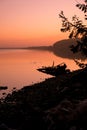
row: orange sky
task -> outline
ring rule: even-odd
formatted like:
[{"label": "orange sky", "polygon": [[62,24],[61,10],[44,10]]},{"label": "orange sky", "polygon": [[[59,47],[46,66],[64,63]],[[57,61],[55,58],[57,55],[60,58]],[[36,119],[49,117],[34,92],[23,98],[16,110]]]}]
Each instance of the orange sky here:
[{"label": "orange sky", "polygon": [[[60,32],[61,24],[61,20],[60,20],[58,15],[62,9],[65,13],[66,17],[70,18],[75,14],[79,15],[80,18],[81,16],[82,18],[83,14],[79,9],[75,7],[76,3],[76,1],[75,0],[69,1],[71,0],[64,1],[66,0],[0,0],[0,47],[9,47],[9,46],[13,47],[20,46],[25,46],[44,45],[52,45],[53,43],[62,39],[68,38],[68,35],[65,33]],[[83,2],[83,0],[79,0],[82,2]]]}]

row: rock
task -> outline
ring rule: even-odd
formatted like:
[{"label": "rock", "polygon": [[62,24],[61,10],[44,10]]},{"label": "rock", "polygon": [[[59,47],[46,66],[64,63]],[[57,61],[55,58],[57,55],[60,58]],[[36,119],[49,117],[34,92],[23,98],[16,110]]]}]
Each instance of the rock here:
[{"label": "rock", "polygon": [[5,90],[9,88],[6,86],[0,86],[0,90]]}]

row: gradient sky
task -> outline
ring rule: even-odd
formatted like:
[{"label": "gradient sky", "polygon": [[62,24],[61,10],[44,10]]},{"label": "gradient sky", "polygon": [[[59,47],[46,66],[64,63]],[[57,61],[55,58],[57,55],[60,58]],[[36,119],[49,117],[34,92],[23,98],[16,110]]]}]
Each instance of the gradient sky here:
[{"label": "gradient sky", "polygon": [[[22,46],[26,46],[45,45],[51,45],[57,41],[67,38],[68,38],[68,35],[65,33],[60,32],[61,24],[61,20],[58,15],[62,9],[67,17],[70,19],[75,14],[82,18],[83,14],[79,9],[75,7],[76,3],[76,1],[74,0],[51,0],[0,0],[0,47],[7,47],[12,46],[10,47]],[[78,0],[79,2],[83,2],[83,0]]]}]

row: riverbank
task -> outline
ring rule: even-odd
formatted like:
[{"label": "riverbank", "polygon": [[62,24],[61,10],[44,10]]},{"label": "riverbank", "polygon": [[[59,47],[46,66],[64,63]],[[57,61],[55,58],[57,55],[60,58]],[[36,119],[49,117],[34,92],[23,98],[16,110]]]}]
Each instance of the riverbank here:
[{"label": "riverbank", "polygon": [[2,101],[1,100],[0,109],[0,129],[13,130],[32,130],[36,129],[41,130],[62,130],[60,129],[67,130],[78,130],[76,129],[86,130],[87,128],[87,68],[85,69],[79,70],[72,72],[71,73],[62,75],[58,77],[49,78],[42,82],[28,86],[23,87],[22,89],[13,91],[12,94],[8,94],[6,98]]}]

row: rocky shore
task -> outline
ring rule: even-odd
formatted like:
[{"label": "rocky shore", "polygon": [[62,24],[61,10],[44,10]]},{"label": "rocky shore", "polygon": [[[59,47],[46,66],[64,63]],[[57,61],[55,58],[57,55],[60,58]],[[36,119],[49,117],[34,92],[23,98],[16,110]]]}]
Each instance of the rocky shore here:
[{"label": "rocky shore", "polygon": [[68,73],[69,74],[60,75],[60,76],[47,79],[45,81],[35,84],[31,86],[26,86],[19,90],[15,90],[11,93],[13,94],[8,94],[5,99],[1,100],[0,105],[0,130],[37,130],[65,130],[87,130],[87,68],[83,69],[82,69]]}]

